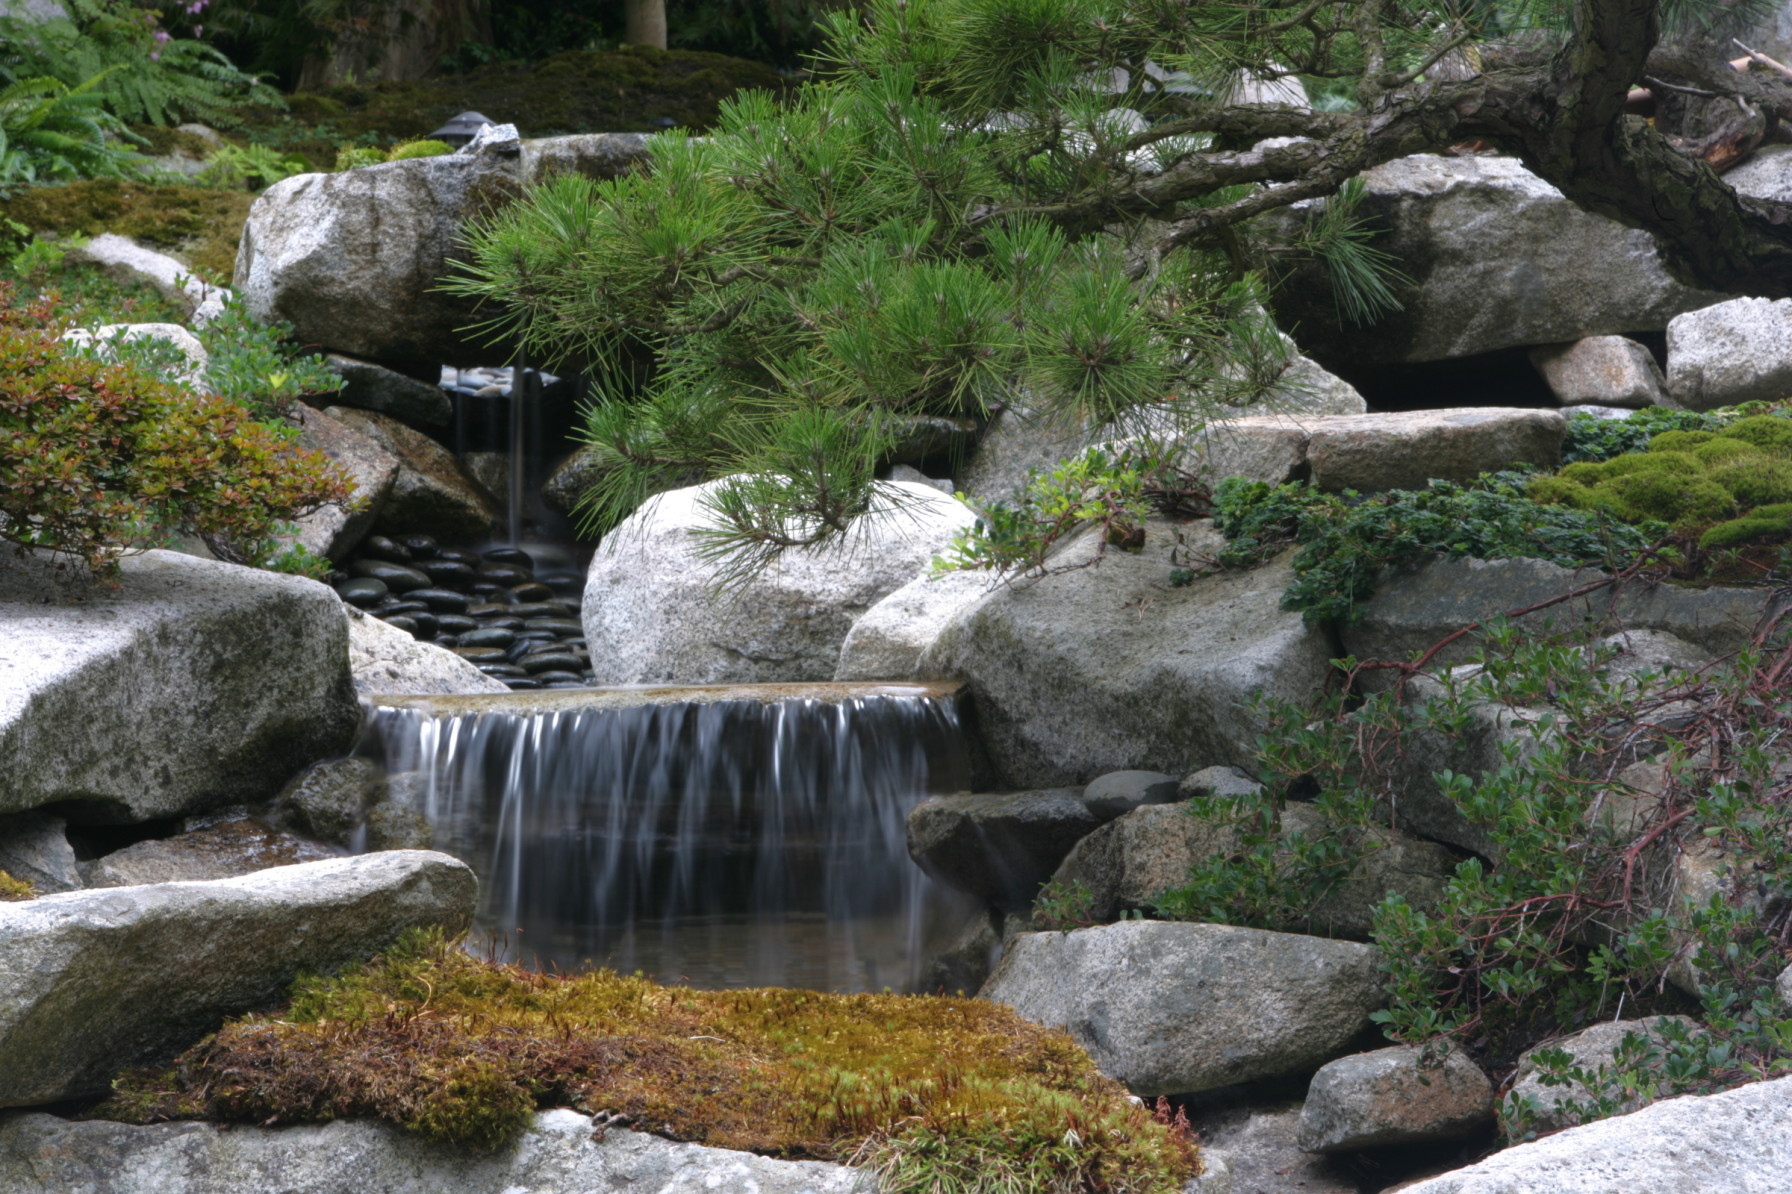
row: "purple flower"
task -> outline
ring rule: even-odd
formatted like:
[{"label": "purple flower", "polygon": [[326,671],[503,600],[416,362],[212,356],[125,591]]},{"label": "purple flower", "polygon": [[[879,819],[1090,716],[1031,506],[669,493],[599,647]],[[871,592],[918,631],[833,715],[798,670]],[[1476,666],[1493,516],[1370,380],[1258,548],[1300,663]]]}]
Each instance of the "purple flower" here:
[{"label": "purple flower", "polygon": [[170,40],[171,36],[169,33],[163,30],[157,30],[154,35],[155,40],[159,43],[165,43]]},{"label": "purple flower", "polygon": [[188,15],[196,15],[202,12],[207,6],[208,0],[193,0],[186,6],[185,10]]}]

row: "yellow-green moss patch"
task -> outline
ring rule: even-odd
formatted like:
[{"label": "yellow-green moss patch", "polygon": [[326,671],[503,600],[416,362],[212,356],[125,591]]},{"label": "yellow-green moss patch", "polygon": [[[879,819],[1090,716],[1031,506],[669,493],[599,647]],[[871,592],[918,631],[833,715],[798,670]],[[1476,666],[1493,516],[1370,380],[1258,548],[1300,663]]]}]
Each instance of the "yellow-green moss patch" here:
[{"label": "yellow-green moss patch", "polygon": [[231,281],[240,234],[255,196],[245,192],[99,178],[60,185],[24,188],[0,204],[0,216],[18,222],[35,232],[98,234],[112,232],[176,254],[205,280],[225,285]]},{"label": "yellow-green moss patch", "polygon": [[440,1140],[488,1149],[516,1136],[537,1107],[564,1106],[623,1115],[638,1128],[683,1140],[774,1155],[856,1162],[880,1169],[886,1190],[928,1190],[947,1174],[964,1174],[963,1192],[996,1190],[1019,1174],[1028,1189],[1172,1194],[1199,1168],[1187,1133],[1134,1105],[1068,1036],[1027,1022],[1003,1006],[973,1000],[769,989],[700,992],[601,971],[575,976],[551,976],[475,960],[436,937],[414,933],[373,964],[336,978],[300,980],[287,1010],[239,1019],[182,1057],[176,1072],[128,1074],[99,1114],[141,1122],[168,1117],[261,1122],[376,1116]]},{"label": "yellow-green moss patch", "polygon": [[15,901],[35,898],[36,892],[32,884],[14,877],[4,870],[0,870],[0,901]]}]

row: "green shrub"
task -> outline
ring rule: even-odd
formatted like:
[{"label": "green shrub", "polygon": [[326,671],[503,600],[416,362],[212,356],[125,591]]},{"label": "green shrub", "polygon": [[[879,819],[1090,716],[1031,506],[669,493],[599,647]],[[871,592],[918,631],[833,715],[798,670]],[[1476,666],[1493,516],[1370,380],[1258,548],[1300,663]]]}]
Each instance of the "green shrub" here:
[{"label": "green shrub", "polygon": [[1233,566],[1247,565],[1292,542],[1300,546],[1291,563],[1296,577],[1284,594],[1283,607],[1303,611],[1310,621],[1353,618],[1357,603],[1371,592],[1387,567],[1432,555],[1484,558],[1533,557],[1571,567],[1612,566],[1626,562],[1650,545],[1649,531],[1622,523],[1600,512],[1541,504],[1526,497],[1521,488],[1529,478],[1497,473],[1466,486],[1436,480],[1424,491],[1396,491],[1370,496],[1324,494],[1303,483],[1274,487],[1233,477],[1221,482],[1214,494],[1216,527],[1232,541],[1220,562]]},{"label": "green shrub", "polygon": [[0,198],[22,185],[96,177],[121,177],[134,173],[141,158],[130,149],[130,142],[139,141],[117,117],[105,110],[95,86],[100,80],[92,77],[73,86],[54,78],[42,76],[17,80],[0,90]]},{"label": "green shrub", "polygon": [[377,147],[345,145],[338,148],[333,169],[340,172],[383,163],[387,160],[386,155]]},{"label": "green shrub", "polygon": [[195,395],[124,364],[105,364],[66,352],[39,311],[14,308],[7,288],[0,288],[0,537],[19,546],[75,554],[96,570],[106,570],[121,551],[180,530],[201,535],[223,557],[253,564],[274,552],[277,521],[350,499],[348,475],[320,454],[296,448],[290,430],[255,422],[245,409],[217,396]]}]

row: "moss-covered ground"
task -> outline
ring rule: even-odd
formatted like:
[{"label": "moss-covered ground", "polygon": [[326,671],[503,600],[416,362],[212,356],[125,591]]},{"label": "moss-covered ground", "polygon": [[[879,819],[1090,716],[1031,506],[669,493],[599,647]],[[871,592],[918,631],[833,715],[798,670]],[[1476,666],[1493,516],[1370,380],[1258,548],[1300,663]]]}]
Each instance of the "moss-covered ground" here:
[{"label": "moss-covered ground", "polygon": [[718,54],[634,46],[610,51],[571,51],[529,65],[495,64],[463,75],[415,82],[336,86],[320,93],[302,93],[289,97],[289,110],[246,109],[240,133],[285,152],[300,152],[318,168],[329,168],[339,147],[345,144],[388,146],[425,136],[462,111],[475,110],[495,121],[515,123],[525,138],[596,132],[651,132],[674,126],[699,133],[714,125],[721,102],[741,89],[782,90],[788,82],[766,65]]},{"label": "moss-covered ground", "polygon": [[0,870],[0,901],[11,901],[31,899],[36,895],[35,888],[28,882],[15,878],[4,870]]},{"label": "moss-covered ground", "polygon": [[110,231],[180,257],[202,279],[219,284],[230,283],[242,227],[255,196],[242,191],[98,178],[59,185],[22,188],[0,203],[0,220],[11,220],[36,233],[99,235]]},{"label": "moss-covered ground", "polygon": [[237,1020],[183,1056],[173,1071],[128,1074],[96,1114],[133,1121],[191,1117],[261,1123],[376,1116],[439,1140],[489,1150],[516,1136],[538,1107],[570,1106],[669,1137],[778,1156],[852,1162],[878,1169],[883,1190],[1172,1192],[1199,1170],[1197,1153],[1184,1128],[1135,1104],[1066,1035],[1031,1024],[1000,1005],[963,999],[771,989],[700,991],[600,971],[572,976],[548,975],[474,959],[437,936],[413,934],[371,964],[338,977],[301,979],[284,1010]]},{"label": "moss-covered ground", "polygon": [[1747,413],[1706,430],[1667,430],[1652,437],[1643,450],[1624,453],[1602,461],[1582,461],[1568,465],[1558,474],[1537,478],[1526,489],[1533,500],[1610,514],[1628,523],[1666,523],[1674,534],[1706,552],[1783,542],[1792,535],[1792,421],[1782,410],[1769,413]]}]

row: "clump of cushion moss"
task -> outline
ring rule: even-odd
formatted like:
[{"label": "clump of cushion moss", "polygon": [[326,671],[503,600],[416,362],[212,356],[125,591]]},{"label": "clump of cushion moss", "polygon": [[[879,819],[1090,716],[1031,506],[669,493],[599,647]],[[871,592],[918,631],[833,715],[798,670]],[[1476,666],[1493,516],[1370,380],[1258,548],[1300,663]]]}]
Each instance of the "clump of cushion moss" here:
[{"label": "clump of cushion moss", "polygon": [[1030,1024],[1003,1006],[973,1000],[769,989],[700,992],[601,971],[575,976],[546,975],[473,959],[436,935],[412,933],[375,962],[335,978],[300,980],[289,1007],[272,1015],[243,1017],[183,1056],[174,1072],[127,1074],[97,1114],[141,1122],[166,1118],[202,1118],[263,1123],[375,1115],[435,1139],[487,1150],[517,1136],[537,1107],[563,1106],[624,1116],[634,1126],[673,1138],[773,1155],[856,1162],[877,1168],[888,1190],[925,1190],[945,1172],[965,1173],[964,1193],[999,1190],[1001,1174],[1026,1174],[1029,1189],[1172,1194],[1200,1169],[1187,1134],[1133,1104],[1068,1036]]},{"label": "clump of cushion moss", "polygon": [[0,901],[15,901],[35,898],[36,892],[32,884],[14,877],[4,870],[0,870]]},{"label": "clump of cushion moss", "polygon": [[393,147],[387,155],[387,161],[399,161],[447,155],[452,152],[452,147],[443,141],[434,139],[422,139],[405,142]]},{"label": "clump of cushion moss", "polygon": [[0,215],[38,233],[99,235],[111,231],[181,256],[199,277],[219,285],[231,282],[238,244],[254,196],[247,192],[115,179],[92,179],[57,185],[22,188],[0,203]]},{"label": "clump of cushion moss", "polygon": [[1679,536],[1697,539],[1705,549],[1736,546],[1760,535],[1784,535],[1784,519],[1754,517],[1765,509],[1792,502],[1792,418],[1756,413],[1711,430],[1677,429],[1655,434],[1644,449],[1597,462],[1583,461],[1568,466],[1556,475],[1534,479],[1525,492],[1534,501],[1605,512],[1629,523],[1664,522]]}]

